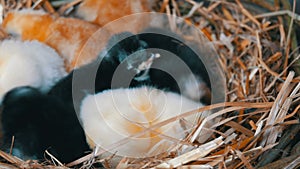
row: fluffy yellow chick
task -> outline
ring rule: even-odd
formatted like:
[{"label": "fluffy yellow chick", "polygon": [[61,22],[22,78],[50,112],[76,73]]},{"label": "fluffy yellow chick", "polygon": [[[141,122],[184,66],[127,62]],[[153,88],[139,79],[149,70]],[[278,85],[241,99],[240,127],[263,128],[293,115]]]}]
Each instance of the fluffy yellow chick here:
[{"label": "fluffy yellow chick", "polygon": [[[94,95],[89,95],[83,100],[79,117],[80,117],[87,137],[87,141],[91,148],[95,148],[97,146],[112,153],[115,153],[119,156],[133,157],[136,158],[153,156],[168,151],[182,139],[191,131],[190,129],[195,126],[200,118],[207,116],[210,112],[200,113],[188,117],[183,120],[176,120],[164,126],[162,126],[151,131],[147,131],[138,137],[130,137],[158,123],[181,114],[198,108],[203,106],[203,104],[190,100],[178,94],[164,91],[149,87],[143,87],[128,89],[119,89],[107,90],[101,93]],[[109,149],[110,146],[126,138],[128,138],[127,142],[121,146],[117,146],[113,149]]]}]

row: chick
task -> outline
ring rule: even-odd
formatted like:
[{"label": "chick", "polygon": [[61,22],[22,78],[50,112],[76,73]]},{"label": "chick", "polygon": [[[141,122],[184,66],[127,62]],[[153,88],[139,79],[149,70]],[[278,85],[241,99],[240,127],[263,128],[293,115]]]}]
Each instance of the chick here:
[{"label": "chick", "polygon": [[[208,112],[200,113],[190,116],[181,120],[177,120],[160,127],[145,132],[136,138],[131,136],[151,127],[158,123],[186,112],[200,108],[203,104],[188,99],[178,94],[157,89],[152,87],[143,86],[136,88],[123,88],[110,90],[106,90],[95,95],[87,95],[82,102],[79,116],[83,125],[89,146],[94,149],[96,145],[112,153],[116,152],[117,155],[136,158],[153,156],[168,151],[189,133],[193,127],[197,124],[198,120],[202,119],[209,114]],[[128,139],[126,143],[111,149],[111,145],[127,138]]]},{"label": "chick", "polygon": [[[137,35],[126,32],[115,36],[110,40],[106,50],[101,53],[98,59],[91,63],[74,70],[67,76],[59,81],[47,94],[46,99],[35,99],[35,97],[28,99],[29,103],[23,100],[12,105],[19,105],[5,110],[7,114],[14,111],[18,114],[25,114],[24,110],[28,111],[32,107],[46,116],[51,116],[52,113],[64,121],[74,121],[74,115],[78,114],[86,132],[87,140],[91,148],[97,145],[105,149],[110,143],[136,133],[162,121],[190,110],[194,110],[203,105],[199,100],[199,95],[195,99],[193,94],[202,92],[199,87],[200,77],[209,86],[209,78],[201,60],[182,40],[159,34],[141,34]],[[155,155],[167,150],[177,141],[185,136],[187,131],[197,122],[200,115],[200,119],[211,113],[207,112],[186,118],[180,122],[176,121],[152,131],[148,131],[136,139],[134,138],[129,141],[128,146],[116,147],[121,155],[139,157]],[[67,129],[61,133],[72,139],[67,134],[69,130],[79,131],[77,122],[65,125],[59,120],[51,118],[42,119],[52,125]],[[49,144],[45,144],[40,132],[33,130],[32,138],[41,145],[37,151],[41,153]],[[24,140],[17,144],[23,145],[28,144],[25,137],[27,130],[23,131],[21,126],[9,123],[5,129],[17,129]],[[211,134],[203,132],[199,136],[199,141],[205,141]],[[48,105],[49,99],[53,100],[52,109],[42,105]],[[115,133],[106,131],[110,127],[115,128],[119,131]],[[59,153],[62,157],[70,152],[62,149]],[[128,151],[134,143],[138,148],[134,151]],[[35,129],[45,123],[34,123]],[[50,126],[45,126],[49,133],[53,132]],[[104,112],[105,119],[99,114],[99,110]],[[107,141],[110,133],[113,141]],[[82,144],[82,136],[78,136],[81,141],[77,144]],[[42,101],[30,104],[32,100]],[[213,122],[209,122],[205,127],[211,126]],[[18,118],[22,116],[14,116],[10,119]],[[63,108],[65,113],[58,113]],[[188,89],[193,87],[192,94]],[[113,112],[122,112],[117,115]],[[173,78],[172,73],[178,77]],[[103,136],[107,137],[101,142]],[[61,102],[63,102],[63,107],[61,108]],[[60,144],[69,144],[65,142]],[[112,122],[106,123],[107,120]],[[139,140],[143,140],[140,144]]]},{"label": "chick", "polygon": [[0,102],[2,99],[4,94],[10,90],[16,87],[23,86],[30,86],[38,88],[41,92],[45,93],[49,91],[60,79],[66,75],[63,61],[59,55],[55,51],[49,47],[36,41],[24,41],[24,42],[16,40],[5,40],[0,43]]},{"label": "chick", "polygon": [[[145,84],[154,86],[158,88],[180,93],[185,96],[196,101],[203,101],[207,104],[210,104],[210,89],[211,87],[208,72],[201,58],[206,56],[200,56],[196,52],[198,47],[193,44],[187,42],[178,35],[170,31],[154,28],[150,28],[143,31],[139,34],[132,34],[125,32],[118,34],[111,38],[108,44],[109,48],[105,52],[105,58],[112,60],[118,67],[115,72],[113,85],[119,86],[118,85],[127,83],[131,85]],[[132,72],[127,74],[124,72]]]},{"label": "chick", "polygon": [[[130,31],[136,33],[141,30],[146,27],[145,26],[149,22],[149,18],[145,18],[147,15],[138,15],[132,16],[135,14],[145,12],[150,12],[152,6],[153,0],[121,0],[123,1],[115,0],[84,0],[79,6],[76,12],[76,14],[78,17],[96,24],[102,26],[103,26],[112,22],[114,26],[110,29],[113,29],[115,33],[119,33],[123,31]],[[133,15],[129,18],[125,17],[129,15]],[[118,22],[113,22],[119,19]]]},{"label": "chick", "polygon": [[3,137],[4,145],[2,145],[2,149],[9,152],[12,141],[12,137],[14,136],[14,141],[12,151],[12,155],[16,156],[25,160],[32,159],[44,160],[44,157],[48,157],[45,153],[46,150],[54,156],[60,161],[64,163],[70,162],[84,155],[90,149],[86,143],[84,133],[78,120],[77,117],[72,108],[67,105],[65,105],[63,100],[57,97],[44,95],[37,89],[30,87],[19,87],[10,91],[5,95],[2,107],[1,122],[3,130]]},{"label": "chick", "polygon": [[[76,111],[79,111],[79,104],[86,94],[94,94],[108,89],[112,89],[132,87],[138,87],[144,85],[153,86],[159,89],[165,90],[181,94],[186,97],[198,102],[204,100],[206,105],[210,103],[210,83],[207,72],[203,63],[197,54],[183,42],[171,37],[159,34],[142,34],[136,35],[128,32],[124,32],[115,35],[110,39],[105,50],[99,54],[99,58],[92,63],[89,64],[73,71],[65,78],[56,84],[49,93],[60,97],[70,104],[74,104]],[[161,56],[157,58],[153,57],[157,55]],[[140,65],[146,65],[145,67]]]},{"label": "chick", "polygon": [[[82,20],[72,18],[56,17],[53,16],[40,10],[22,9],[24,10],[9,12],[3,21],[2,25],[5,31],[17,37],[19,37],[23,40],[37,40],[48,45],[53,48],[61,55],[64,60],[66,69],[69,73],[73,69],[80,66],[88,63],[95,59],[101,48],[100,44],[94,45],[90,43],[88,45],[86,44],[91,35],[96,32],[99,28],[98,26]],[[85,52],[81,53],[85,46]]]}]

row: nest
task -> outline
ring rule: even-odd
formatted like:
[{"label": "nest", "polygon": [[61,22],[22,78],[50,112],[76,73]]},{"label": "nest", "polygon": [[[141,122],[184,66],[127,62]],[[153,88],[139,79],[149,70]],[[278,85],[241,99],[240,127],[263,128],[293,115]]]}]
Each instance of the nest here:
[{"label": "nest", "polygon": [[[212,110],[223,107],[224,108],[210,116],[206,120],[221,117],[220,121],[214,125],[215,129],[210,140],[183,154],[179,154],[175,151],[165,153],[151,158],[137,159],[123,158],[118,167],[127,168],[242,168],[296,168],[300,166],[299,134],[300,128],[298,117],[299,104],[300,72],[298,43],[296,35],[296,31],[300,24],[300,16],[293,12],[295,4],[290,4],[287,0],[269,1],[250,1],[246,0],[224,1],[223,0],[198,2],[191,0],[164,0],[157,3],[153,10],[183,17],[187,23],[196,25],[215,46],[219,55],[219,61],[226,77],[227,83],[227,102],[204,107],[184,115],[191,114],[207,110]],[[1,159],[0,168],[45,168],[88,167],[95,163],[101,162],[108,167],[107,159],[95,158],[91,160],[91,155],[82,158],[68,164],[62,164],[54,157],[43,163],[33,160],[24,161],[1,151]],[[82,0],[66,1],[30,0],[0,0],[4,10],[4,16],[10,10],[24,8],[42,8],[48,12],[57,15],[70,15],[75,6]],[[4,39],[8,36],[5,32],[1,30],[0,37]],[[162,125],[174,119],[157,124]],[[197,130],[192,134],[197,136]]]}]

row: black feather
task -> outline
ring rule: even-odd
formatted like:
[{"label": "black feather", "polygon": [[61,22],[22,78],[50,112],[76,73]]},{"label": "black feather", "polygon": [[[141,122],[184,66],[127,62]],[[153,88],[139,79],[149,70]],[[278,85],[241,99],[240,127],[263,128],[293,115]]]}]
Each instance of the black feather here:
[{"label": "black feather", "polygon": [[75,114],[60,98],[53,96],[47,96],[41,93],[36,89],[29,87],[20,87],[12,90],[5,95],[3,105],[2,120],[4,139],[4,147],[8,152],[13,135],[14,137],[14,149],[15,155],[21,155],[24,157],[34,157],[38,159],[43,159],[45,150],[47,150],[56,157],[63,162],[70,162],[82,156],[85,152],[89,150],[88,146],[85,140],[85,136],[80,124]]}]

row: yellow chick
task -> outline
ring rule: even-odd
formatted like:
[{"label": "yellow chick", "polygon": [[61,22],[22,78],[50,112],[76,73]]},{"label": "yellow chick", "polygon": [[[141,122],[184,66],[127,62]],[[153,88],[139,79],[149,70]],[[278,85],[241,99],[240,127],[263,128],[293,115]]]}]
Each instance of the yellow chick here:
[{"label": "yellow chick", "polygon": [[[200,113],[188,117],[183,120],[177,120],[160,127],[145,132],[137,137],[130,137],[158,123],[186,112],[197,109],[203,106],[203,104],[190,100],[178,94],[144,86],[145,87],[107,90],[95,95],[88,95],[82,102],[79,117],[81,119],[88,143],[91,148],[99,147],[112,153],[116,153],[119,156],[131,157],[136,158],[153,156],[165,152],[169,150],[186,136],[200,119],[207,116],[210,112]],[[128,139],[125,144],[118,146],[111,150],[111,145],[127,138]]]}]

